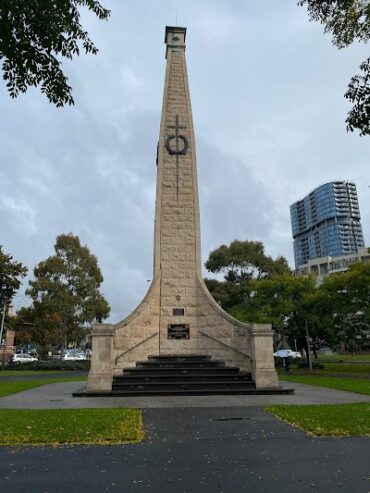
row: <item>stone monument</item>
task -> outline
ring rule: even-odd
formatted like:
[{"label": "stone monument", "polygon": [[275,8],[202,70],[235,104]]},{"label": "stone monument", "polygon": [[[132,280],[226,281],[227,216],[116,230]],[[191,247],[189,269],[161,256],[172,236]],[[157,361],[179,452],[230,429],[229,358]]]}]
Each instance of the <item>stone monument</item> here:
[{"label": "stone monument", "polygon": [[273,332],[270,325],[260,324],[247,325],[238,321],[225,312],[214,300],[203,282],[201,269],[200,226],[195,141],[185,54],[186,27],[166,27],[165,36],[167,62],[161,122],[157,156],[157,177],[154,250],[154,271],[152,283],[143,301],[127,318],[116,324],[97,324],[92,331],[92,360],[86,391],[111,391],[113,376],[121,373],[124,368],[135,366],[136,362],[152,355],[190,355],[205,354],[224,360],[227,365],[237,366],[243,371],[250,371],[257,388],[278,388],[278,380],[274,365],[273,352]]}]

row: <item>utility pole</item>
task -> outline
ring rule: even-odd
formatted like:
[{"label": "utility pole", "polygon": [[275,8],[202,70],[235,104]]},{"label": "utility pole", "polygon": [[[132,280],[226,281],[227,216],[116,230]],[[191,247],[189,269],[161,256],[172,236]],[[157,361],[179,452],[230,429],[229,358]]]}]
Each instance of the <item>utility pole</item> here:
[{"label": "utility pole", "polygon": [[[3,309],[1,325],[0,330],[0,344],[2,347],[2,343],[4,324],[5,320],[6,306],[5,300],[4,299],[3,305]],[[5,352],[5,347],[3,347],[3,359],[2,364],[3,368],[5,364],[5,355],[4,350]]]},{"label": "utility pole", "polygon": [[311,371],[312,371],[312,365],[311,354],[310,341],[308,327],[308,322],[306,318],[305,323],[306,336],[307,348],[307,354],[309,366]]}]

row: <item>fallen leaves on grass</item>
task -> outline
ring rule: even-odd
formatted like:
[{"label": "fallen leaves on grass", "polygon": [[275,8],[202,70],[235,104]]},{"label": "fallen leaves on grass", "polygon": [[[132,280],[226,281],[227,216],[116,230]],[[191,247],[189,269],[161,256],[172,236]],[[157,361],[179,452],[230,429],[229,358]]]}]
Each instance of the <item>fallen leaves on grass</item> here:
[{"label": "fallen leaves on grass", "polygon": [[0,445],[14,446],[25,445],[39,446],[44,445],[51,445],[55,446],[64,445],[89,444],[102,445],[133,443],[140,441],[143,437],[143,430],[140,410],[119,408],[117,409],[68,409],[46,410],[0,410]]},{"label": "fallen leaves on grass", "polygon": [[316,436],[370,436],[370,403],[363,403],[328,405],[290,405],[272,406],[264,409],[267,411],[279,417],[283,420],[307,432]]}]

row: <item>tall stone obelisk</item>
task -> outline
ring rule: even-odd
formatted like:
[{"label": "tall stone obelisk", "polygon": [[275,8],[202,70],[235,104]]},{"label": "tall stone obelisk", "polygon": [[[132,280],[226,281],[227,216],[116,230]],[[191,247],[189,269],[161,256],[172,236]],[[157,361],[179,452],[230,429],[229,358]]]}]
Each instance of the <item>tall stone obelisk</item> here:
[{"label": "tall stone obelisk", "polygon": [[[194,333],[196,320],[198,316],[198,288],[197,281],[201,276],[199,203],[198,194],[195,141],[185,54],[185,45],[186,29],[179,27],[167,27],[165,36],[167,65],[158,151],[157,194],[155,232],[154,273],[160,276],[160,351],[179,351],[196,350]],[[171,324],[179,326],[172,329],[172,333],[168,334]]]},{"label": "tall stone obelisk", "polygon": [[124,367],[134,366],[137,361],[145,359],[148,355],[169,354],[208,354],[224,360],[228,364],[237,365],[243,370],[251,371],[257,387],[278,387],[278,382],[273,360],[272,341],[272,331],[270,325],[245,325],[224,312],[211,296],[203,282],[201,271],[200,224],[195,143],[185,52],[186,27],[167,27],[165,34],[167,64],[160,131],[157,156],[157,178],[154,251],[154,272],[152,284],[145,298],[132,314],[117,324],[99,324],[93,328],[92,365],[88,380],[88,391],[110,390],[113,375],[121,372]]}]

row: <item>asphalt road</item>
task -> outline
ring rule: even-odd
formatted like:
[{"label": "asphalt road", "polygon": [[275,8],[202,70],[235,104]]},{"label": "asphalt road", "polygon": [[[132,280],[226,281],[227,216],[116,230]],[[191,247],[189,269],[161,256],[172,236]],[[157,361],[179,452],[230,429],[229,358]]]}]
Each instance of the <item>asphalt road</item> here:
[{"label": "asphalt road", "polygon": [[149,491],[157,493],[236,493],[240,492],[265,493],[292,493],[321,492],[369,493],[370,489],[370,438],[313,438],[273,417],[256,407],[214,407],[147,409],[143,411],[147,436],[141,444],[133,445],[102,447],[84,447],[0,448],[0,493],[82,493],[120,492],[125,493]]}]

